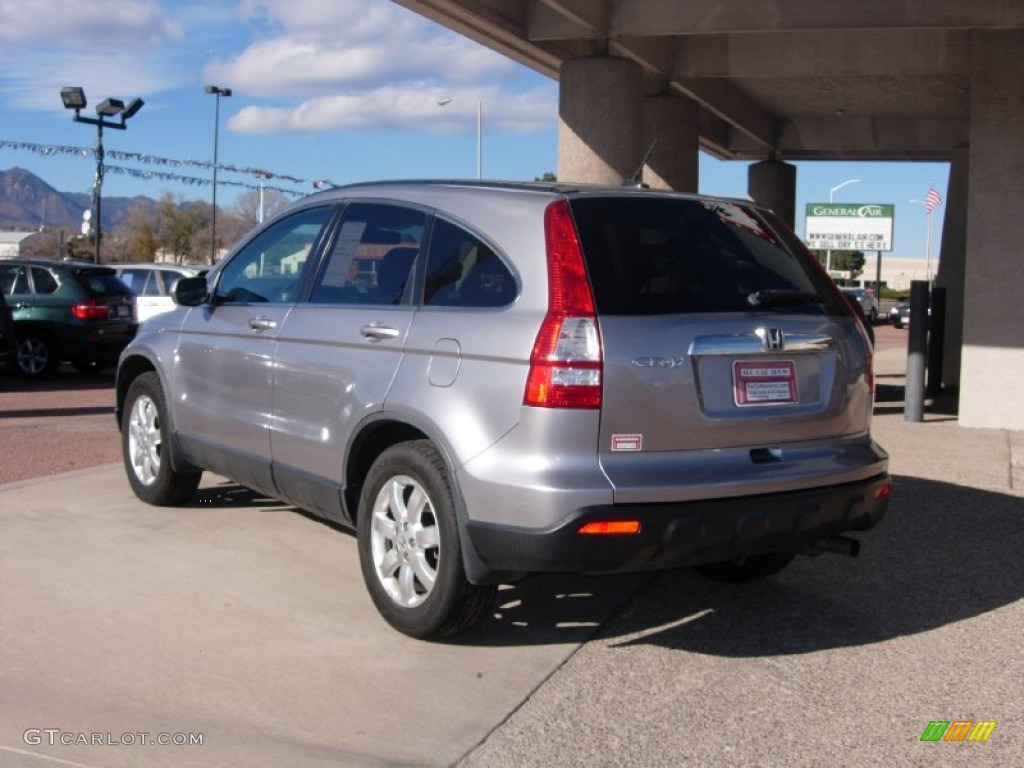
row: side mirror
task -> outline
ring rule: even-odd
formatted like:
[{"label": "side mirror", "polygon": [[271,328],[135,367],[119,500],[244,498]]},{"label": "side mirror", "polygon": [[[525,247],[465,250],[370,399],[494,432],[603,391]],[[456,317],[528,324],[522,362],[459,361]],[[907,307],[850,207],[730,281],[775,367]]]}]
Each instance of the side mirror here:
[{"label": "side mirror", "polygon": [[185,277],[178,280],[172,291],[172,296],[176,304],[183,306],[199,306],[207,300],[208,288],[205,277],[201,276]]}]

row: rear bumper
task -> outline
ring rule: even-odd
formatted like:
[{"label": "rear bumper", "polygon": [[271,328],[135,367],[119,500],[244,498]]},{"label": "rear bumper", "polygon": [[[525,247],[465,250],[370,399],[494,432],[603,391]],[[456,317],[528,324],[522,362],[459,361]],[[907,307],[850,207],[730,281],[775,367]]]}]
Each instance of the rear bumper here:
[{"label": "rear bumper", "polygon": [[[554,528],[538,531],[471,521],[466,524],[469,538],[478,555],[493,571],[608,573],[665,569],[730,559],[734,556],[775,551],[799,551],[808,541],[853,530],[868,530],[882,519],[887,509],[889,476],[883,473],[867,480],[848,484],[775,494],[695,502],[612,505],[583,508]],[[637,520],[641,523],[639,534],[583,535],[576,532],[587,522]]]}]

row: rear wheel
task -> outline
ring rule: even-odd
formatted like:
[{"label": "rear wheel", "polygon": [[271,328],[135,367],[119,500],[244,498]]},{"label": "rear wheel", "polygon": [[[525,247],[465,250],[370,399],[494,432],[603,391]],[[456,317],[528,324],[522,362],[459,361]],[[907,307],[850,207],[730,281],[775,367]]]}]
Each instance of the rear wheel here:
[{"label": "rear wheel", "polygon": [[44,376],[52,372],[58,362],[54,353],[54,346],[50,338],[45,334],[33,331],[19,332],[16,351],[16,363],[18,372],[25,377],[36,378]]},{"label": "rear wheel", "polygon": [[712,580],[730,583],[740,583],[762,579],[770,576],[782,570],[794,559],[794,553],[778,552],[741,557],[730,560],[710,563],[695,566],[695,570]]},{"label": "rear wheel", "polygon": [[454,503],[445,464],[429,441],[413,441],[396,445],[383,452],[369,471],[362,490],[358,513],[357,538],[363,577],[371,597],[382,617],[398,631],[417,638],[439,638],[453,635],[474,625],[485,618],[493,602],[497,587],[471,585],[465,576]]},{"label": "rear wheel", "polygon": [[140,499],[154,505],[169,506],[183,503],[193,497],[201,478],[201,471],[182,472],[173,468],[172,443],[168,438],[169,430],[166,402],[159,379],[155,373],[147,372],[138,376],[129,387],[125,401],[122,428],[122,450],[124,463],[131,488]]}]

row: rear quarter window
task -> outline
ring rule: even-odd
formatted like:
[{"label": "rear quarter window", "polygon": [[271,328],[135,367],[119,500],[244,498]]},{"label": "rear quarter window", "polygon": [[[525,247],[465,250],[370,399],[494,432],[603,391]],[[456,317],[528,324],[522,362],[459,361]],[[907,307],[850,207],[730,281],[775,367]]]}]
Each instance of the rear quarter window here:
[{"label": "rear quarter window", "polygon": [[113,296],[130,295],[131,291],[117,276],[113,270],[103,269],[84,269],[77,273],[78,279],[86,288],[92,296]]},{"label": "rear quarter window", "polygon": [[759,291],[797,292],[815,297],[805,304],[780,307],[781,311],[843,313],[829,284],[808,253],[794,249],[777,225],[760,216],[756,209],[731,201],[608,197],[572,199],[571,206],[581,242],[598,312],[613,315],[743,312],[755,309],[748,297]]}]

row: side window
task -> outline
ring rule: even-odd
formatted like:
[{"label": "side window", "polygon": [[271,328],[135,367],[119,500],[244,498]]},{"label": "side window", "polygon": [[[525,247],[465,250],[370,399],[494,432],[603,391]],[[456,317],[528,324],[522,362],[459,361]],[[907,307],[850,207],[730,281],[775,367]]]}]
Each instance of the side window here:
[{"label": "side window", "polygon": [[47,269],[40,267],[32,267],[31,270],[34,292],[38,295],[55,294],[59,287],[59,283],[52,273]]},{"label": "side window", "polygon": [[154,271],[141,269],[124,269],[119,276],[120,280],[137,295],[144,296],[159,295],[159,292],[155,284]]},{"label": "side window", "polygon": [[346,208],[336,240],[314,286],[311,301],[321,303],[400,305],[406,295],[413,264],[418,254],[426,222],[426,216],[423,212],[391,205],[360,203],[353,203]]},{"label": "side window", "polygon": [[303,269],[312,248],[332,213],[332,207],[321,207],[301,211],[278,222],[258,235],[235,254],[223,270],[216,288],[215,298],[218,303],[251,303],[255,302],[288,303],[296,300],[300,287]]},{"label": "side window", "polygon": [[5,295],[20,294],[28,294],[29,291],[26,268],[22,265],[16,264],[4,264],[0,263],[0,289]]},{"label": "side window", "polygon": [[438,219],[434,226],[428,251],[425,281],[424,304],[431,306],[470,307],[501,307],[510,304],[516,296],[516,283],[511,271],[492,249],[476,237],[452,223]]}]

